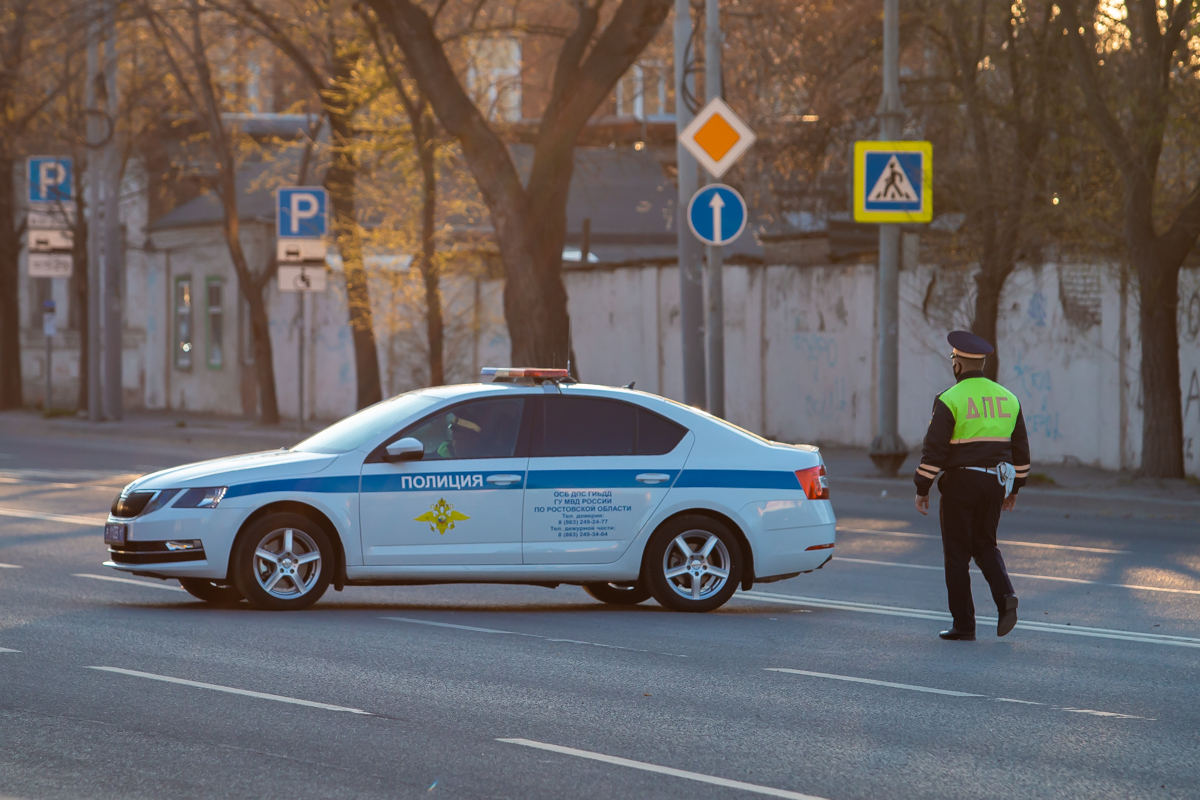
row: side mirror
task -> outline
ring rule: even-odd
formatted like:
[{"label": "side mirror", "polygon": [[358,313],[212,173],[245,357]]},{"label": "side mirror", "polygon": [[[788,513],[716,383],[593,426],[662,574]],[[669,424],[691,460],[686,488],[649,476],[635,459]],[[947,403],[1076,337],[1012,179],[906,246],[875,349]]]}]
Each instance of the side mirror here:
[{"label": "side mirror", "polygon": [[390,462],[396,462],[422,460],[424,453],[424,445],[417,439],[410,437],[405,437],[387,445],[384,460]]}]

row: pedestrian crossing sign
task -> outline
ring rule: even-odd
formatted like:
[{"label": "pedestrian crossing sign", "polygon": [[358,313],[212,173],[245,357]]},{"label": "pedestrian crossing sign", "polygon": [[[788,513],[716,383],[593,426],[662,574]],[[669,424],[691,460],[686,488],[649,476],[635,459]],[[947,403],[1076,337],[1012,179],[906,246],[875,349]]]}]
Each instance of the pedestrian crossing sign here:
[{"label": "pedestrian crossing sign", "polygon": [[889,142],[873,141],[860,141],[855,143],[854,160],[854,217],[857,222],[880,223],[912,223],[929,222],[932,218],[932,146],[930,142],[906,141]]}]

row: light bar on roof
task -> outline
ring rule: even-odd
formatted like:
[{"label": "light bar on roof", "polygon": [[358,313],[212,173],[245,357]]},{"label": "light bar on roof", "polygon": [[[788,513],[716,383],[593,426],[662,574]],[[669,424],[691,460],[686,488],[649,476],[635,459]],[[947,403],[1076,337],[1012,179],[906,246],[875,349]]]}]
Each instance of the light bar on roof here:
[{"label": "light bar on roof", "polygon": [[510,368],[482,367],[481,375],[497,378],[507,378],[554,379],[569,379],[569,372],[565,369],[533,368]]}]

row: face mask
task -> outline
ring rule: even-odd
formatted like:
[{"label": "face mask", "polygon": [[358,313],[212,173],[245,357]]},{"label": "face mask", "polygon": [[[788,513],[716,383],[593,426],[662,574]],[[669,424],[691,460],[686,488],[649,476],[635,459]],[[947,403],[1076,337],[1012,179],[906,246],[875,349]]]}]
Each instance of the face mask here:
[{"label": "face mask", "polygon": [[962,365],[958,362],[956,360],[952,360],[952,371],[956,380],[962,371]]}]

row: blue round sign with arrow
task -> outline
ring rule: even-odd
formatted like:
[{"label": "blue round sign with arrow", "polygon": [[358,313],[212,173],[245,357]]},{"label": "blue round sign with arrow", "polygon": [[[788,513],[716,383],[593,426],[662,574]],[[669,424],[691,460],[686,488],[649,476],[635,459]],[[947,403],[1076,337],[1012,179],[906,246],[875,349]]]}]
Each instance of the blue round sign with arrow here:
[{"label": "blue round sign with arrow", "polygon": [[689,204],[687,216],[690,228],[695,236],[706,244],[717,246],[728,244],[737,239],[743,231],[747,222],[747,209],[745,201],[737,191],[727,185],[719,184],[712,184],[702,188],[694,195]]}]

